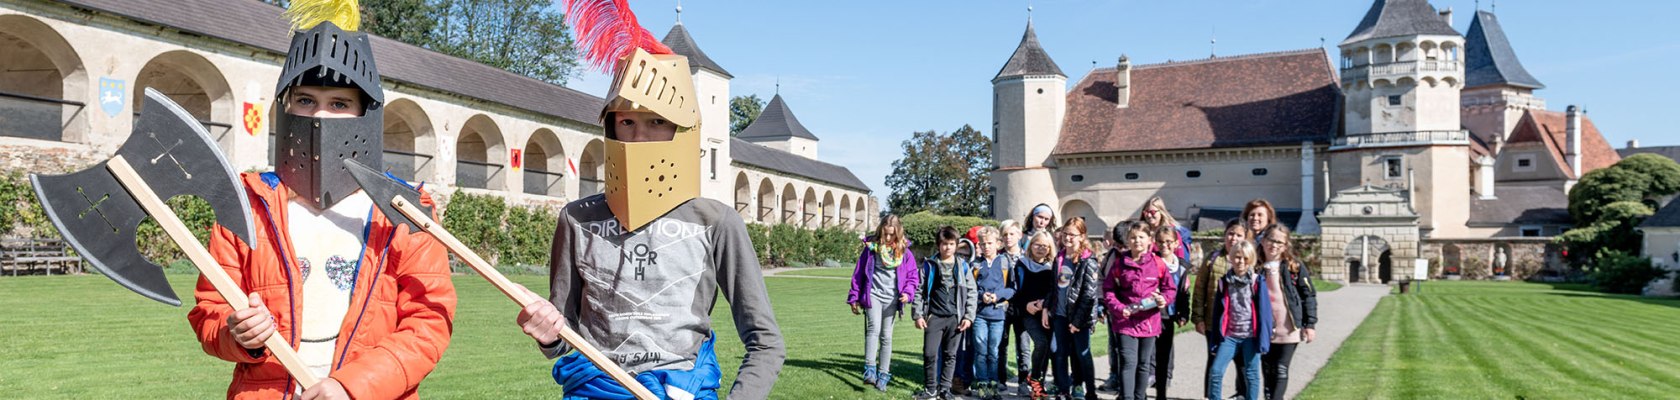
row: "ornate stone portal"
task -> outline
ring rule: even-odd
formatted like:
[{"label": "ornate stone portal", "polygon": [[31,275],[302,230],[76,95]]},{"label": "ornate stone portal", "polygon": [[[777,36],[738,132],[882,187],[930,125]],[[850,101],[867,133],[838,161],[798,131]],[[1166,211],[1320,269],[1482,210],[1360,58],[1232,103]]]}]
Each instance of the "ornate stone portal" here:
[{"label": "ornate stone portal", "polygon": [[1327,280],[1342,282],[1386,283],[1404,276],[1411,276],[1419,253],[1418,215],[1408,200],[1404,191],[1364,186],[1338,192],[1328,203],[1325,209],[1319,216],[1322,228],[1322,277]]}]

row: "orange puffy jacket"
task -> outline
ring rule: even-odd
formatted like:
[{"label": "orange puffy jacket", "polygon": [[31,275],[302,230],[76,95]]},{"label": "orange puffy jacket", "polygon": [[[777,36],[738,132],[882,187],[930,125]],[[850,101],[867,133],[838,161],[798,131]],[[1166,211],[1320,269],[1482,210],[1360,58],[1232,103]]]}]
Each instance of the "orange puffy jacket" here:
[{"label": "orange puffy jacket", "polygon": [[[417,399],[416,389],[421,380],[433,370],[449,343],[456,297],[447,264],[446,247],[424,232],[409,233],[407,226],[396,230],[375,208],[351,302],[336,343],[333,370],[330,374],[354,399]],[[227,273],[248,292],[258,292],[277,322],[277,333],[297,347],[298,321],[302,312],[302,284],[295,263],[283,261],[281,254],[293,254],[285,211],[288,191],[273,174],[246,173],[242,175],[253,210],[255,248],[248,247],[224,227],[215,226],[208,248]],[[225,322],[232,309],[208,281],[201,277],[195,290],[196,303],[187,317],[206,353],[237,364],[226,396],[231,399],[278,399],[299,389],[280,362],[265,351],[255,358],[233,339]],[[435,203],[424,193],[421,202],[429,206]]]}]

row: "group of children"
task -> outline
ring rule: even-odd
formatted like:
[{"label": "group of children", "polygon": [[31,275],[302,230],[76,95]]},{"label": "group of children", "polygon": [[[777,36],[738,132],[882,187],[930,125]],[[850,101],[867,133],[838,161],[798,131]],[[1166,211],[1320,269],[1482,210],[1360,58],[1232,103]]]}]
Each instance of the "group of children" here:
[{"label": "group of children", "polygon": [[1228,223],[1224,243],[1197,268],[1192,265],[1189,230],[1175,223],[1160,197],[1149,200],[1139,218],[1118,223],[1107,235],[1107,252],[1092,249],[1083,217],[1066,218],[1059,227],[1049,205],[1035,206],[1022,224],[1013,220],[969,229],[970,255],[960,251],[964,237],[956,228],[945,226],[937,232],[934,257],[916,258],[897,216],[887,216],[865,244],[855,268],[848,302],[855,314],[866,314],[864,381],[884,392],[889,385],[893,323],[907,305],[917,329],[924,330],[924,382],[918,400],[966,395],[982,399],[999,399],[1008,390],[1010,337],[1016,344],[1016,393],[1020,396],[1095,399],[1098,391],[1090,339],[1099,322],[1108,325],[1110,373],[1102,389],[1117,392],[1120,399],[1144,399],[1151,386],[1162,399],[1172,378],[1174,328],[1192,323],[1208,340],[1207,398],[1221,398],[1221,380],[1233,360],[1241,369],[1238,392],[1248,398],[1281,399],[1287,386],[1287,370],[1296,345],[1313,339],[1317,303],[1308,270],[1294,256],[1288,228],[1276,223],[1275,210],[1264,200],[1251,201],[1240,219]]}]

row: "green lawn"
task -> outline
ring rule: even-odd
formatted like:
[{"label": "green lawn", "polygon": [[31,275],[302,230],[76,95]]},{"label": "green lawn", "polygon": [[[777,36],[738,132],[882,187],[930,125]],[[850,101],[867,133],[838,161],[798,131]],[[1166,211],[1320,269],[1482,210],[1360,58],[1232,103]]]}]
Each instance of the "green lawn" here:
[{"label": "green lawn", "polygon": [[1680,300],[1657,300],[1597,293],[1580,286],[1502,282],[1434,281],[1420,294],[1386,296],[1302,394],[1301,399],[1388,398],[1670,398],[1680,391],[1680,347],[1674,344],[1680,333]]},{"label": "green lawn", "polygon": [[[0,392],[4,398],[215,398],[223,395],[233,366],[203,354],[185,320],[186,308],[173,308],[142,298],[101,276],[0,277]],[[862,322],[844,304],[846,280],[791,277],[771,277],[766,279],[790,353],[775,389],[774,398],[904,398],[921,382],[920,333],[909,320],[899,322],[895,331],[894,386],[884,395],[861,384]],[[560,392],[549,376],[551,366],[512,322],[517,309],[497,291],[477,276],[456,276],[459,303],[453,339],[438,368],[420,388],[425,398],[560,398]],[[725,389],[732,381],[743,351],[722,300],[715,309],[714,327],[719,333],[717,347],[725,374]],[[193,275],[170,275],[178,294],[190,303]],[[544,276],[516,275],[510,278],[541,292]],[[1104,351],[1105,336],[1092,338],[1098,352]]]}]

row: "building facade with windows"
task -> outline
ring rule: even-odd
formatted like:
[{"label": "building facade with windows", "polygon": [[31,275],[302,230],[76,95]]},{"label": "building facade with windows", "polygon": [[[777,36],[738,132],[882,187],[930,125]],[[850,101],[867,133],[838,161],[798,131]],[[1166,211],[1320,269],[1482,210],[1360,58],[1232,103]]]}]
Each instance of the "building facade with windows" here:
[{"label": "building facade with windows", "polygon": [[[56,173],[77,170],[109,157],[127,138],[144,88],[162,91],[201,121],[238,171],[271,169],[273,93],[290,34],[281,9],[256,0],[0,0],[0,89],[0,166],[13,170]],[[387,93],[384,166],[397,176],[431,185],[435,194],[462,192],[502,196],[517,204],[556,206],[602,191],[603,137],[599,119],[603,98],[381,37],[371,37]],[[663,40],[678,52],[691,57],[703,120],[702,196],[737,205],[746,221],[860,229],[873,223],[879,208],[869,189],[847,169],[816,160],[813,134],[808,154],[732,139],[728,134],[729,74],[701,51],[679,22]],[[769,200],[755,192],[744,196],[731,189],[745,184],[773,188]]]},{"label": "building facade with windows", "polygon": [[1583,110],[1550,111],[1534,91],[1544,87],[1524,69],[1493,13],[1477,10],[1465,34],[1452,27],[1452,10],[1439,10],[1424,0],[1377,0],[1335,51],[1308,49],[1134,65],[1124,54],[1110,67],[1095,67],[1067,90],[1066,77],[1039,42],[1030,21],[1019,45],[992,82],[994,97],[994,218],[1018,218],[1038,203],[1050,204],[1065,216],[1084,216],[1094,236],[1110,223],[1135,218],[1148,198],[1162,195],[1174,217],[1197,230],[1221,229],[1250,199],[1265,198],[1278,208],[1279,220],[1301,233],[1320,234],[1325,277],[1338,280],[1389,281],[1426,264],[1434,274],[1475,268],[1497,278],[1557,264],[1547,239],[1570,226],[1566,192],[1582,174],[1620,161]]}]

